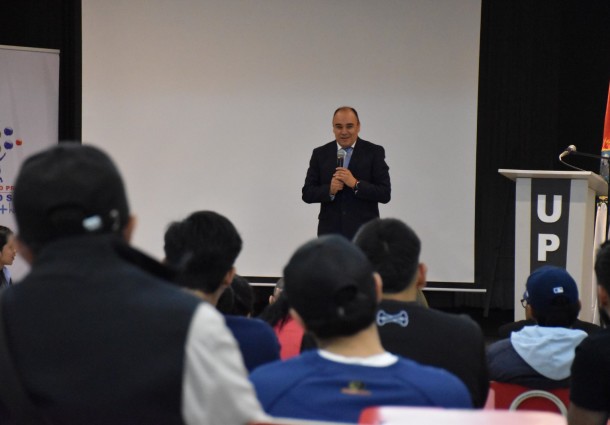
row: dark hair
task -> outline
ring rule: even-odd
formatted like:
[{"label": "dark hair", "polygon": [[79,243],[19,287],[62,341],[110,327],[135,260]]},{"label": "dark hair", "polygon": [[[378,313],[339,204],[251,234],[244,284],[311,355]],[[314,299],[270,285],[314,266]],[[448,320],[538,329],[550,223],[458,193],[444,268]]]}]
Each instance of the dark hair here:
[{"label": "dark hair", "polygon": [[538,325],[546,327],[564,327],[568,328],[572,327],[575,322],[580,311],[580,302],[571,302],[567,297],[561,296],[555,296],[551,302],[551,305],[545,309],[543,313],[538,313],[532,306],[532,313]]},{"label": "dark hair", "polygon": [[599,248],[596,255],[594,267],[597,279],[598,284],[602,286],[610,294],[610,240],[603,243]]},{"label": "dark hair", "polygon": [[248,316],[252,314],[254,302],[254,295],[252,289],[248,280],[241,276],[235,274],[230,287],[232,289],[233,297],[233,306],[230,314],[242,316]]},{"label": "dark hair", "polygon": [[0,226],[0,250],[7,244],[9,239],[12,234],[13,236],[13,231],[9,228],[5,226]]},{"label": "dark hair", "polygon": [[232,267],[242,247],[242,241],[234,225],[226,217],[211,211],[199,211],[192,214],[183,221],[171,223],[165,234],[164,241],[164,247],[167,263],[178,270],[177,283],[188,288],[201,290],[206,293],[213,293],[219,288],[225,275]]},{"label": "dark hair", "polygon": [[343,111],[349,111],[353,112],[356,117],[358,125],[360,123],[358,114],[355,108],[347,106],[343,106],[336,109],[333,115],[333,120],[334,118],[338,112]]},{"label": "dark hair", "polygon": [[354,242],[364,253],[382,278],[384,293],[399,293],[413,283],[419,263],[419,257],[421,249],[421,241],[411,228],[398,219],[386,218],[388,219],[375,219],[363,225],[354,237]]},{"label": "dark hair", "polygon": [[223,314],[233,314],[234,304],[234,293],[232,288],[229,285],[222,293],[218,299],[216,306],[216,309]]},{"label": "dark hair", "polygon": [[260,319],[266,322],[273,327],[279,324],[281,328],[287,319],[289,315],[290,305],[284,291],[281,291],[279,295],[274,303],[267,305],[259,316]]}]

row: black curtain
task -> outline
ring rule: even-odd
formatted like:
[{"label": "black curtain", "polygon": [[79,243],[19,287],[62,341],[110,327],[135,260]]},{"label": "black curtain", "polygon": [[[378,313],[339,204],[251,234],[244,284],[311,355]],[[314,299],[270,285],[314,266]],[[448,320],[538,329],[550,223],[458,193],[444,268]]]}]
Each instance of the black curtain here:
[{"label": "black curtain", "polygon": [[2,19],[2,28],[0,32],[0,44],[5,45],[51,49],[60,50],[59,105],[59,111],[58,140],[81,140],[81,0],[3,0],[0,4],[0,15]]},{"label": "black curtain", "polygon": [[[497,169],[568,170],[558,159],[558,155],[570,144],[576,145],[579,151],[600,154],[604,119],[610,76],[610,2],[606,0],[482,0],[482,7],[477,145],[475,258],[476,282],[489,290],[487,296],[459,295],[454,296],[454,304],[481,307],[488,301],[489,306],[509,309],[513,307],[515,195],[514,183],[497,173]],[[572,157],[570,161],[581,168],[599,172],[599,161]]]},{"label": "black curtain", "polygon": [[[488,295],[450,294],[432,294],[442,305],[455,307],[466,306],[511,309],[513,304],[514,254],[514,184],[497,173],[498,168],[553,170],[567,169],[556,158],[567,145],[574,144],[582,152],[599,153],[601,146],[605,108],[610,77],[610,0],[482,0],[476,181],[475,279],[477,286],[487,288]],[[81,5],[79,0],[5,0],[0,5],[0,14],[3,18],[3,28],[0,34],[0,44],[60,49],[60,110],[59,139],[81,139]],[[594,171],[599,169],[598,161],[574,158],[574,165]]]}]

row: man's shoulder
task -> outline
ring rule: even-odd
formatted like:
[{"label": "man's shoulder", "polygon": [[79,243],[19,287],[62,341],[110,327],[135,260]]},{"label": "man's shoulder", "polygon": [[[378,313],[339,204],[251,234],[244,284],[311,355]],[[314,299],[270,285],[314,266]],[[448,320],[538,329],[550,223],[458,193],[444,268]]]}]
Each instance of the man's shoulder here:
[{"label": "man's shoulder", "polygon": [[[594,353],[601,356],[600,352],[601,353],[610,353],[610,330],[604,329],[587,336],[577,348],[576,351],[578,355],[579,352]],[[608,357],[608,361],[610,364],[610,357]]]},{"label": "man's shoulder", "polygon": [[411,380],[414,379],[424,381],[431,379],[435,382],[442,381],[448,378],[451,380],[458,380],[453,373],[449,372],[445,369],[430,365],[423,364],[411,359],[399,355],[397,360],[396,367],[409,373],[402,375],[405,379]]},{"label": "man's shoulder", "polygon": [[413,385],[423,392],[429,397],[435,401],[435,404],[447,407],[471,407],[470,395],[464,383],[455,375],[445,369],[433,366],[425,365],[400,356],[396,366],[404,372],[399,372],[396,376],[401,376],[409,385]]},{"label": "man's shoulder", "polygon": [[408,315],[409,323],[417,327],[422,326],[431,329],[436,326],[444,328],[448,327],[457,332],[475,333],[482,336],[482,332],[478,324],[471,318],[467,315],[450,313],[430,308],[424,307],[414,302],[402,302],[385,300],[380,303],[378,310],[383,310],[394,315],[403,311]]},{"label": "man's shoulder", "polygon": [[364,150],[379,151],[384,151],[384,149],[381,145],[365,140],[359,138],[356,143],[356,148],[359,148]]},{"label": "man's shoulder", "polygon": [[231,315],[225,315],[224,317],[227,326],[231,331],[240,335],[245,335],[250,337],[253,339],[266,338],[276,340],[275,333],[270,325],[262,320],[255,318],[249,318],[241,316]]},{"label": "man's shoulder", "polygon": [[314,149],[314,153],[316,153],[331,150],[337,150],[337,142],[333,140],[329,142],[315,148]]},{"label": "man's shoulder", "polygon": [[505,338],[507,339],[502,339],[494,342],[490,344],[487,348],[487,355],[490,360],[497,357],[501,355],[512,355],[510,354],[518,355],[515,350],[509,338]]},{"label": "man's shoulder", "polygon": [[290,389],[294,389],[297,384],[305,379],[309,376],[316,374],[315,357],[319,357],[316,351],[312,350],[286,360],[277,360],[257,367],[249,376],[263,405],[270,401],[280,396]]}]

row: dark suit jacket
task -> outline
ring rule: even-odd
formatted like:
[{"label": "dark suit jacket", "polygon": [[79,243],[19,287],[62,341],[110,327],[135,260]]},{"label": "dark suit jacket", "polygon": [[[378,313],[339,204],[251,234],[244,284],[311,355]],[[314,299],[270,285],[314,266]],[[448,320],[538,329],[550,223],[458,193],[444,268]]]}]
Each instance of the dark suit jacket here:
[{"label": "dark suit jacket", "polygon": [[348,168],[359,182],[359,189],[357,193],[347,186],[336,194],[333,201],[330,196],[330,182],[337,166],[337,142],[333,141],[317,148],[313,151],[302,192],[302,199],[307,203],[321,203],[318,228],[318,235],[333,233],[339,233],[351,239],[361,225],[379,216],[378,202],[385,203],[390,202],[391,190],[389,168],[385,161],[385,152],[383,147],[358,138],[353,151]]}]

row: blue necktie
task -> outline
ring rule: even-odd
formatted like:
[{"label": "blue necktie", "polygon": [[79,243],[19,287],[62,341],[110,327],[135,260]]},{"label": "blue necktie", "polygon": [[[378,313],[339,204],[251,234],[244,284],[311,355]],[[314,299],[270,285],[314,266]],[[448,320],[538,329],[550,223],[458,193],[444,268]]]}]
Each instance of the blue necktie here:
[{"label": "blue necktie", "polygon": [[344,162],[344,168],[348,168],[349,164],[353,151],[353,147],[347,147],[349,148],[345,148],[346,154],[346,156]]}]

